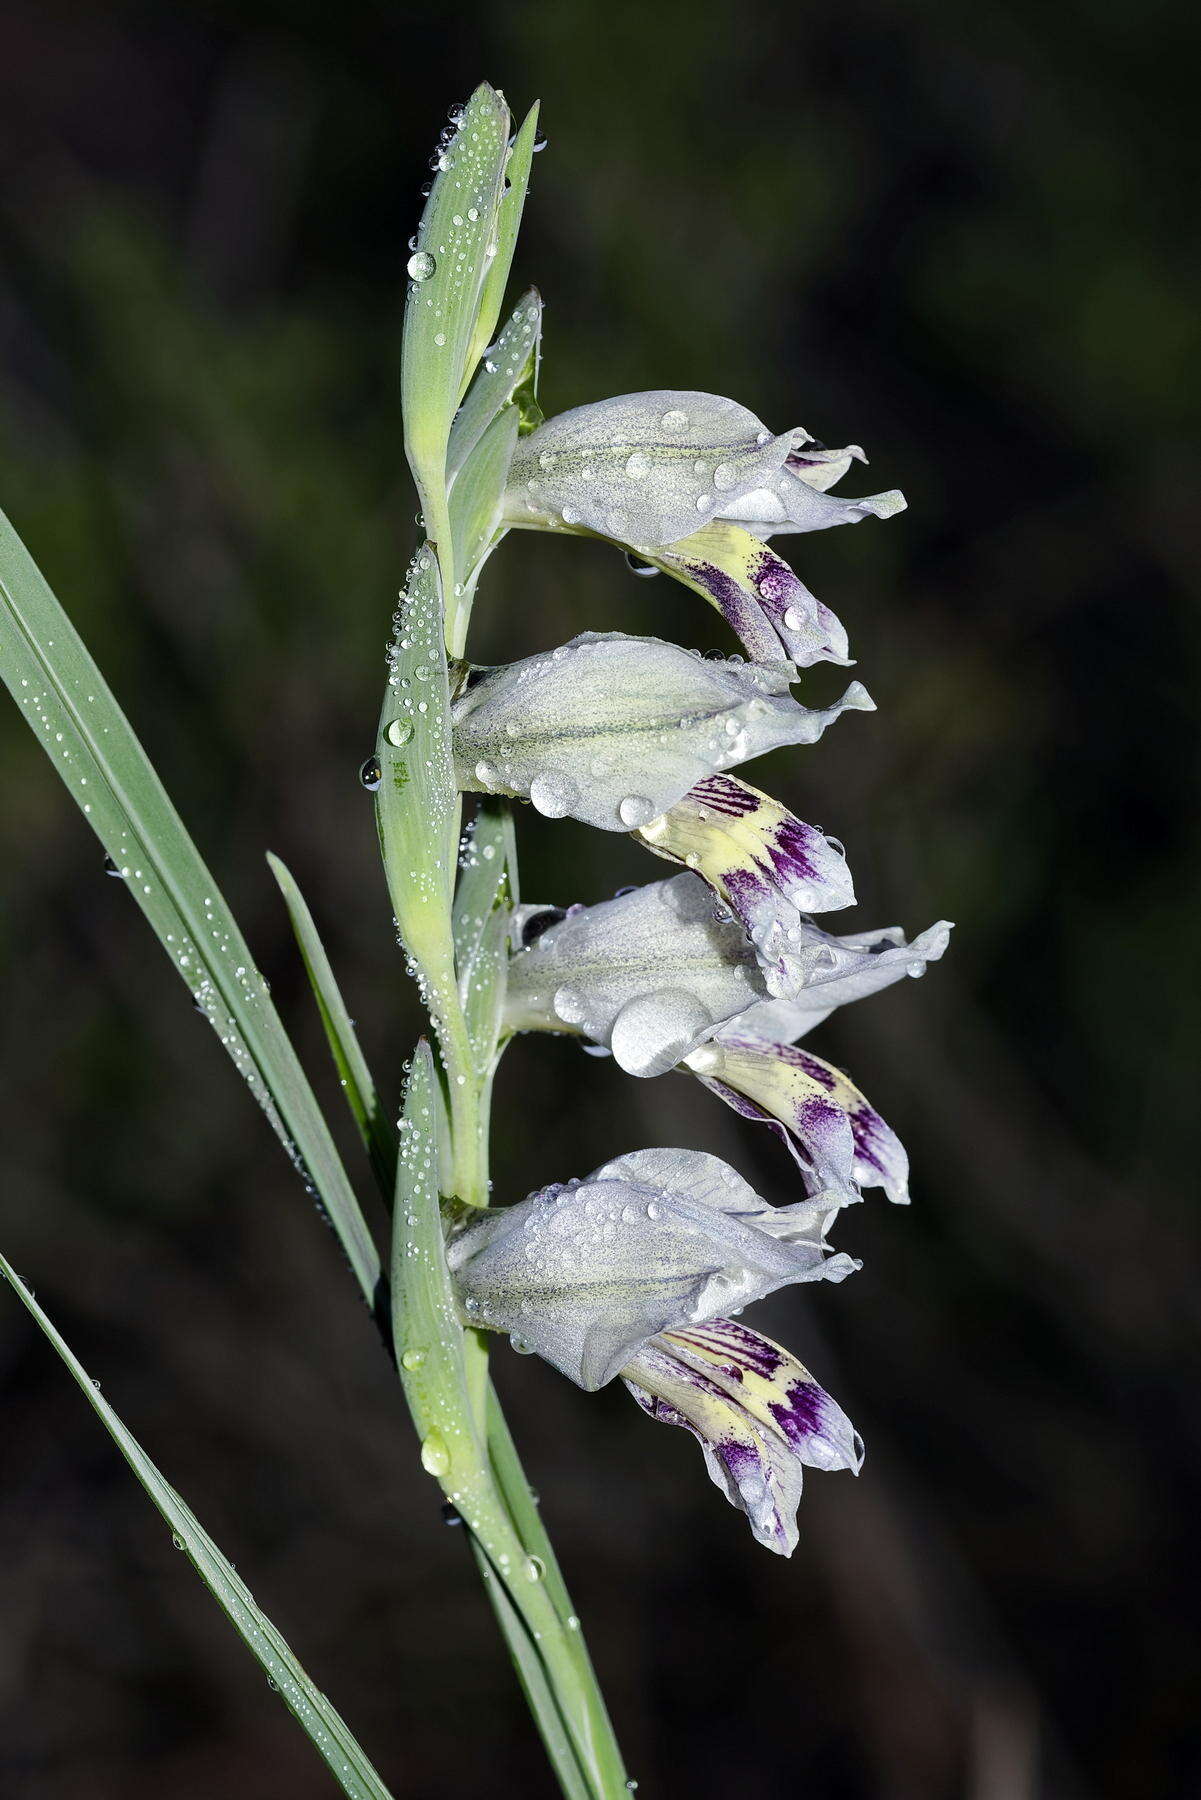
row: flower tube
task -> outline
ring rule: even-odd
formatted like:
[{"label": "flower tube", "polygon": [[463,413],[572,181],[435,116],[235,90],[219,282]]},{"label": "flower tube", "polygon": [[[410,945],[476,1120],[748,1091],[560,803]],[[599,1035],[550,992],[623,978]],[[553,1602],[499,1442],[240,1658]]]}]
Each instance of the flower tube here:
[{"label": "flower tube", "polygon": [[476,674],[453,705],[453,743],[460,787],[527,798],[548,817],[570,816],[602,829],[620,831],[644,825],[678,801],[701,779],[784,745],[814,743],[842,711],[873,706],[860,683],[852,683],[838,703],[823,709],[807,709],[790,696],[794,672],[787,663],[754,664],[737,659],[712,660],[665,641],[587,632],[554,651]]}]

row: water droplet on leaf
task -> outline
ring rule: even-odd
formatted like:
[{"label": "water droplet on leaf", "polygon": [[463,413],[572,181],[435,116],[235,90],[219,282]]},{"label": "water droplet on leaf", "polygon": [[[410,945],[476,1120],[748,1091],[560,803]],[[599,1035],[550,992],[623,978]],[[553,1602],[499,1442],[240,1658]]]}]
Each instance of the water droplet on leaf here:
[{"label": "water droplet on leaf", "polygon": [[421,283],[427,280],[434,274],[436,267],[436,259],[430,252],[421,250],[414,253],[409,259],[407,265],[407,272],[410,278],[416,282]]}]

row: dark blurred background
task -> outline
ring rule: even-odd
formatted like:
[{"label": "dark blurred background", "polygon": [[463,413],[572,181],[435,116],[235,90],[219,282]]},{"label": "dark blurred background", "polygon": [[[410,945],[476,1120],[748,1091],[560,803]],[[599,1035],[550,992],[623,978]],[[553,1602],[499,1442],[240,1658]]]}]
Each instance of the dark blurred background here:
[{"label": "dark blurred background", "polygon": [[[546,294],[546,410],[649,385],[710,388],[874,457],[861,489],[905,488],[905,516],[781,545],[847,626],[879,714],[845,719],[817,749],[769,759],[754,776],[849,845],[865,925],[959,922],[945,963],[823,1027],[813,1046],[848,1067],[910,1146],[915,1204],[858,1208],[841,1235],[867,1266],[846,1288],[781,1296],[758,1313],[844,1401],[870,1445],[864,1477],[812,1477],[792,1562],[765,1553],[705,1479],[694,1444],[643,1419],[620,1389],[587,1398],[540,1364],[498,1352],[498,1372],[643,1795],[824,1800],[1172,1800],[1201,1793],[1197,1359],[1195,776],[1197,12],[1189,6],[854,0],[835,9],[688,4],[224,5],[6,0],[0,39],[0,499],[98,656],[240,916],[331,1110],[340,1104],[263,850],[286,857],[311,900],[382,1085],[394,1094],[418,1018],[392,942],[368,801],[355,778],[374,731],[387,623],[415,531],[396,392],[403,267],[430,148],[449,106],[486,75],[520,108],[540,94],[547,128],[514,273]],[[327,1232],[25,725],[4,702],[0,834],[0,1243],[347,1717],[400,1799],[552,1792],[461,1534],[443,1529],[390,1373]],[[0,1307],[0,1793],[32,1800],[318,1800],[330,1779],[187,1568],[57,1362],[9,1297]],[[495,1174],[510,1197],[648,1142],[694,1142],[729,1155],[775,1201],[796,1196],[785,1153],[677,1076],[640,1084],[560,1043],[515,1045],[499,1079]],[[719,619],[681,588],[632,579],[616,551],[514,536],[487,569],[474,654],[502,660],[607,626],[732,647]],[[525,897],[586,902],[660,873],[630,842],[521,814]]]}]

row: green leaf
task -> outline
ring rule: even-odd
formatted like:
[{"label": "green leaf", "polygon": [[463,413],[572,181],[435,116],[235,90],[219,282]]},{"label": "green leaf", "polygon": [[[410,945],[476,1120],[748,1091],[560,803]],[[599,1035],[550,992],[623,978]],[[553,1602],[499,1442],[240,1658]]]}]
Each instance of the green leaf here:
[{"label": "green leaf", "polygon": [[484,1078],[493,1067],[500,1035],[507,972],[509,917],[517,892],[515,836],[510,808],[504,800],[485,798],[468,828],[454,910],[454,935],[459,988],[478,1073]]},{"label": "green leaf", "polygon": [[270,1683],[316,1747],[343,1792],[353,1800],[391,1800],[390,1792],[332,1704],[312,1681],[280,1633],[256,1603],[248,1587],[106,1401],[78,1359],[4,1257],[0,1255],[0,1270],[63,1361],[133,1472],[172,1531],[176,1547],[182,1550],[264,1671]]},{"label": "green leaf", "polygon": [[483,564],[497,540],[509,470],[517,440],[519,419],[516,407],[506,406],[486,429],[460,471],[450,496],[449,509],[456,574],[462,587],[472,592]]},{"label": "green leaf", "polygon": [[489,272],[489,248],[495,241],[508,151],[509,111],[500,96],[486,83],[477,88],[463,114],[452,141],[439,156],[438,169],[418,231],[406,304],[402,357],[402,390],[406,447],[433,536],[442,530],[436,502],[441,499],[447,441],[452,420],[479,356],[473,350],[482,295]]},{"label": "green leaf", "polygon": [[504,169],[504,191],[499,205],[495,232],[492,241],[496,251],[489,262],[481,294],[476,330],[469,351],[469,369],[478,361],[494,330],[502,308],[527,193],[532,157],[537,137],[539,106],[537,102],[531,107],[514,141]]},{"label": "green leaf", "polygon": [[542,302],[536,289],[531,288],[523,295],[494,345],[488,349],[451,428],[447,457],[447,475],[453,479],[492,420],[527,386],[535,388],[540,349]]},{"label": "green leaf", "polygon": [[309,909],[291,873],[280,859],[268,852],[267,860],[282,893],[345,1096],[365,1147],[380,1191],[391,1204],[397,1153],[395,1136],[385,1115],[351,1020]]},{"label": "green leaf", "polygon": [[405,946],[423,965],[428,979],[444,972],[451,953],[446,925],[453,892],[458,802],[452,751],[449,687],[443,630],[440,570],[430,545],[425,545],[415,557],[397,618],[377,742],[379,781],[376,797],[377,820],[392,905]]},{"label": "green leaf", "polygon": [[480,1405],[475,1407],[465,1345],[477,1334],[465,1334],[459,1322],[444,1245],[437,1146],[436,1078],[430,1049],[423,1041],[415,1052],[403,1110],[393,1223],[391,1286],[394,1340],[400,1377],[421,1442],[421,1459],[458,1511],[520,1618],[546,1678],[526,1689],[548,1744],[565,1728],[594,1795],[625,1798],[624,1777],[620,1755],[577,1626],[557,1606],[562,1581],[548,1591],[546,1558],[523,1543],[502,1495],[485,1440],[487,1425],[486,1364],[476,1343],[473,1355]]},{"label": "green leaf", "polygon": [[471,1536],[470,1542],[482,1581],[507,1644],[519,1681],[566,1800],[594,1800],[595,1790],[580,1763],[538,1650],[522,1617],[512,1603],[502,1581],[496,1575],[482,1546]]},{"label": "green leaf", "polygon": [[261,976],[226,902],[96,664],[7,519],[0,512],[0,674],[202,1011],[329,1217],[368,1304],[372,1304],[379,1273],[379,1256],[315,1098]]},{"label": "green leaf", "polygon": [[420,1439],[423,1466],[438,1480],[472,1488],[482,1463],[481,1450],[473,1424],[463,1340],[445,1257],[439,1195],[437,1084],[430,1046],[422,1039],[414,1053],[403,1107],[394,1212],[392,1255],[393,1341],[402,1382]]}]

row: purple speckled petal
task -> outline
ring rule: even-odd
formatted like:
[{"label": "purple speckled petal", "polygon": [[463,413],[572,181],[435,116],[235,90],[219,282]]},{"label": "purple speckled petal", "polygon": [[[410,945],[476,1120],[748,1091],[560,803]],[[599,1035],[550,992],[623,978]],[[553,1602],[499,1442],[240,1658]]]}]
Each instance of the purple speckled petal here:
[{"label": "purple speckled petal", "polygon": [[[825,943],[814,943],[806,915],[854,904],[854,887],[842,847],[756,788],[732,776],[719,773],[699,783],[676,804],[636,833],[656,854],[695,869],[737,917],[754,946],[770,995],[794,999],[821,968],[829,965],[832,953]],[[854,683],[839,706],[864,706],[868,699]]]},{"label": "purple speckled petal", "polygon": [[674,1329],[648,1341],[621,1374],[641,1408],[656,1420],[685,1427],[701,1444],[710,1477],[735,1507],[746,1513],[756,1540],[780,1555],[790,1555],[798,1540],[796,1517],[806,1465],[828,1471],[847,1469],[857,1473],[862,1464],[863,1444],[845,1414],[791,1353],[732,1319],[716,1318],[702,1326]]},{"label": "purple speckled petal", "polygon": [[785,657],[800,668],[826,661],[846,666],[850,661],[846,631],[831,610],[815,597],[785,561],[747,529],[725,520],[707,525],[676,544],[647,552],[647,561],[701,594],[722,614],[753,658]]},{"label": "purple speckled petal", "polygon": [[828,1195],[831,1203],[849,1203],[860,1198],[862,1187],[880,1186],[896,1204],[908,1201],[908,1160],[900,1140],[860,1092],[838,1069],[796,1046],[737,1036],[737,1025],[722,1030],[686,1058],[686,1064],[701,1081],[742,1116],[763,1121],[783,1139],[801,1169],[807,1193]]}]

